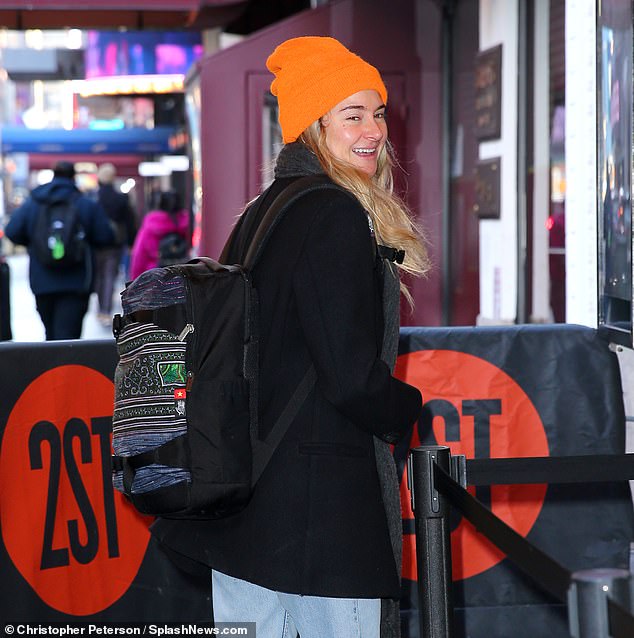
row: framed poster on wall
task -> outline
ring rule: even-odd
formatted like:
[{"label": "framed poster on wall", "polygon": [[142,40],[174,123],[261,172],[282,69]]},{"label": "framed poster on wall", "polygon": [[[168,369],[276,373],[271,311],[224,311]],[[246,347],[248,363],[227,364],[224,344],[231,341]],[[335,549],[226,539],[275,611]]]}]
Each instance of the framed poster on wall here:
[{"label": "framed poster on wall", "polygon": [[501,157],[496,157],[485,160],[479,160],[476,165],[475,172],[475,201],[473,209],[475,214],[481,219],[499,219],[501,210]]},{"label": "framed poster on wall", "polygon": [[502,100],[501,91],[502,45],[498,45],[478,53],[476,57],[474,70],[475,96],[474,110],[475,114],[475,137],[480,141],[499,139],[501,132],[501,104]]}]

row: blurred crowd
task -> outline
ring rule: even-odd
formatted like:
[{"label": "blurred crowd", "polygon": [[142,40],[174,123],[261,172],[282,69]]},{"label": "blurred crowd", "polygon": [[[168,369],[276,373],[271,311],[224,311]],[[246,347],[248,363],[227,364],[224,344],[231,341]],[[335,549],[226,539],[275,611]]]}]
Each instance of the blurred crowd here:
[{"label": "blurred crowd", "polygon": [[52,179],[15,200],[4,229],[6,251],[11,254],[20,246],[25,247],[29,257],[29,284],[34,297],[37,311],[44,326],[47,340],[80,338],[83,320],[90,308],[103,327],[111,326],[113,310],[118,307],[118,296],[125,283],[151,268],[187,261],[191,250],[190,214],[183,206],[179,193],[173,189],[153,191],[146,212],[136,211],[127,193],[122,192],[115,166],[108,162],[98,166],[96,188],[82,190],[72,162],[60,161],[54,166]]}]

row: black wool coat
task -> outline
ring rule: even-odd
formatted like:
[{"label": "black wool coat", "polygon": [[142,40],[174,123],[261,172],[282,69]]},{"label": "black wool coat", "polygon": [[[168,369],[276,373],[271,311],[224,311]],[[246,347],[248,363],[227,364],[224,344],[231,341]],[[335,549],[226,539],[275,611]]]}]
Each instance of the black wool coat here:
[{"label": "black wool coat", "polygon": [[[380,359],[383,338],[382,271],[366,213],[356,199],[347,192],[328,189],[307,194],[288,209],[269,240],[252,274],[260,299],[260,429],[265,436],[312,362],[317,370],[317,383],[266,467],[245,510],[221,520],[191,521],[157,519],[152,528],[153,535],[171,551],[225,573],[277,591],[330,597],[399,598],[400,588],[376,466],[373,435],[389,438],[404,434],[419,416],[422,397],[417,389],[393,377],[387,364]],[[228,264],[242,260],[253,224],[242,223],[229,254]],[[276,178],[257,214],[262,215],[275,196],[296,177]]]}]

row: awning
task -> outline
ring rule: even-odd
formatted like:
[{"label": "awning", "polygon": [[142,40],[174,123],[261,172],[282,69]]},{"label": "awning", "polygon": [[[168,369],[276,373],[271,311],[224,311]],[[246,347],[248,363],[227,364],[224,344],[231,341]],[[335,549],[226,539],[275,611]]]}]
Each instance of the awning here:
[{"label": "awning", "polygon": [[143,156],[170,153],[169,139],[177,132],[173,127],[157,127],[153,129],[133,128],[110,131],[104,131],[85,129],[29,129],[22,127],[0,126],[0,138],[2,154],[21,152],[55,154],[133,154]]},{"label": "awning", "polygon": [[0,24],[5,28],[18,30],[35,29],[87,28],[106,29],[123,27],[138,30],[156,28],[169,29],[192,28],[200,29],[223,26],[241,15],[248,5],[248,0],[110,0],[106,2],[100,0],[38,0],[0,0]]}]

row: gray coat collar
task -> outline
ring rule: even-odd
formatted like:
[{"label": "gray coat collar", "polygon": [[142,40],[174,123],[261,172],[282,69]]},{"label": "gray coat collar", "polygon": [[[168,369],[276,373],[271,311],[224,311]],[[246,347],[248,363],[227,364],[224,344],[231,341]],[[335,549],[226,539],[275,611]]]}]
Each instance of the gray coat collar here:
[{"label": "gray coat collar", "polygon": [[285,145],[280,152],[277,159],[274,174],[276,178],[285,178],[316,174],[323,174],[324,170],[316,155],[304,144],[300,142],[293,142]]}]

